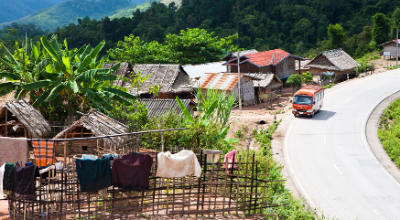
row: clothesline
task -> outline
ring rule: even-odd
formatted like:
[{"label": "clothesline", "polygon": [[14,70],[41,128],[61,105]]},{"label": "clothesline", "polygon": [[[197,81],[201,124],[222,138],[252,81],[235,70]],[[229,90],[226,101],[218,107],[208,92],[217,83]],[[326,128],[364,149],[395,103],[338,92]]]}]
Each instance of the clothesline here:
[{"label": "clothesline", "polygon": [[169,131],[182,130],[186,130],[189,128],[176,128],[174,129],[170,129],[154,130],[142,131],[129,133],[110,135],[99,136],[93,137],[70,138],[56,139],[45,139],[47,138],[41,139],[33,139],[29,138],[28,140],[35,141],[46,140],[57,141],[55,142],[68,141],[83,140],[96,139],[109,138],[113,137],[130,135],[139,134],[149,133],[162,132]]}]

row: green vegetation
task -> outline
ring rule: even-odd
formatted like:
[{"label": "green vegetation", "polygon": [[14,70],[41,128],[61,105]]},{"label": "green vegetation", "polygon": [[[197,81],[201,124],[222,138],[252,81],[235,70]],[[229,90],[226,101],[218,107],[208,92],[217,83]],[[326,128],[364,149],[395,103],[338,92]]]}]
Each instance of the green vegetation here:
[{"label": "green vegetation", "polygon": [[333,83],[331,83],[323,86],[322,87],[323,89],[327,89],[332,87],[336,85]]},{"label": "green vegetation", "polygon": [[37,10],[44,8],[50,7],[61,2],[63,0],[34,0],[36,1],[28,0],[22,0],[14,1],[4,0],[0,0],[0,6],[1,4],[0,12],[1,16],[0,17],[0,23],[11,22],[13,21],[21,18],[27,16]]},{"label": "green vegetation", "polygon": [[384,148],[390,157],[392,161],[394,161],[396,165],[400,167],[400,122],[400,99],[397,99],[389,105],[389,106],[381,116],[380,125],[378,131],[378,135]]},{"label": "green vegetation", "polygon": [[233,45],[233,41],[238,37],[234,35],[219,39],[218,37],[214,37],[212,33],[208,33],[206,30],[195,28],[193,29],[181,30],[179,35],[171,34],[166,35],[163,45],[156,41],[154,41],[147,43],[143,41],[138,37],[131,35],[118,43],[117,48],[108,51],[109,59],[122,62],[139,63],[164,63],[195,64],[215,61],[220,59],[227,51],[233,51],[239,49]]}]

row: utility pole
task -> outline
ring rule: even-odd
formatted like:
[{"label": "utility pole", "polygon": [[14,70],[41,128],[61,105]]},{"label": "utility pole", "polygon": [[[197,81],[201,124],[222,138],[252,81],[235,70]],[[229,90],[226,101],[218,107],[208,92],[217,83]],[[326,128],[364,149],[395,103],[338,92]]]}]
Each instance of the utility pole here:
[{"label": "utility pole", "polygon": [[396,32],[396,70],[398,67],[398,35],[399,29],[397,29]]},{"label": "utility pole", "polygon": [[240,55],[239,57],[240,52],[238,51],[237,55],[238,67],[238,83],[239,99],[239,110],[242,110],[241,92],[241,82],[240,67]]}]

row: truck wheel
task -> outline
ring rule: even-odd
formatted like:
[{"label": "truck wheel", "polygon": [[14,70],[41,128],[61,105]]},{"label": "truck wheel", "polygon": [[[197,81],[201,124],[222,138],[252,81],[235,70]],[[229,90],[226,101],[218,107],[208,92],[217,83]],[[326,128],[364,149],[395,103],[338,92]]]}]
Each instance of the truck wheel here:
[{"label": "truck wheel", "polygon": [[314,113],[315,114],[313,110],[311,117],[314,117]]}]

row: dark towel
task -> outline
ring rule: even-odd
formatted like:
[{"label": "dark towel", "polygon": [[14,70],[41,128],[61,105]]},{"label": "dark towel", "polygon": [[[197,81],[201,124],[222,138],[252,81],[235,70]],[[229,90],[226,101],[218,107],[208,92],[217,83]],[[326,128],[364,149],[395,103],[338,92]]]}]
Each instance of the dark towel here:
[{"label": "dark towel", "polygon": [[14,169],[16,165],[17,164],[10,163],[6,163],[5,171],[4,175],[3,184],[3,190],[11,191],[12,189],[14,174]]},{"label": "dark towel", "polygon": [[17,199],[32,199],[32,200],[36,198],[35,191],[35,180],[36,174],[38,171],[38,167],[35,165],[27,167],[20,167],[16,166],[14,169],[13,187],[12,192]]},{"label": "dark towel", "polygon": [[153,158],[149,155],[145,154],[133,153],[123,155],[120,159],[114,159],[113,164],[113,170],[112,175],[113,185],[117,187],[121,188],[125,190],[131,190],[140,191],[149,189],[149,179],[151,168],[153,162]]},{"label": "dark towel", "polygon": [[76,169],[80,186],[82,192],[97,191],[108,187],[112,185],[111,177],[111,173],[110,158],[103,158],[105,159],[90,160],[80,159],[76,159]]}]

